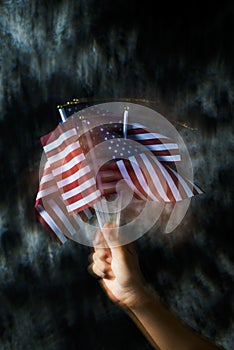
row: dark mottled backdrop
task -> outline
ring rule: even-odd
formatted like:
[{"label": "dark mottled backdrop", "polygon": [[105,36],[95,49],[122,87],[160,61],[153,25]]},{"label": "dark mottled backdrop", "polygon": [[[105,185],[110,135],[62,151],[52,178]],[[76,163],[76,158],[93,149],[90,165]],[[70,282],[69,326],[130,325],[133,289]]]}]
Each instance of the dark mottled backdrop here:
[{"label": "dark mottled backdrop", "polygon": [[56,105],[76,97],[115,98],[128,97],[154,100],[156,109],[169,119],[179,122],[188,122],[193,130],[175,124],[187,144],[193,163],[196,182],[205,189],[206,194],[193,200],[188,213],[180,226],[173,234],[163,235],[160,231],[146,235],[137,241],[142,269],[148,281],[168,305],[190,326],[230,350],[234,349],[234,326],[233,315],[234,299],[233,206],[234,140],[233,136],[234,68],[234,7],[232,1],[213,2],[206,10],[204,2],[188,2],[183,6],[176,2],[172,5],[168,1],[157,2],[146,0],[141,2],[121,0],[117,1],[99,0],[56,1],[2,0],[0,6],[0,63],[1,200],[0,205],[0,350],[32,350],[88,349],[92,350],[151,349],[150,345],[124,313],[106,297],[96,281],[87,272],[89,248],[71,241],[60,247],[36,221],[33,208],[38,182],[38,168],[42,150],[39,138],[57,125],[59,118]]}]

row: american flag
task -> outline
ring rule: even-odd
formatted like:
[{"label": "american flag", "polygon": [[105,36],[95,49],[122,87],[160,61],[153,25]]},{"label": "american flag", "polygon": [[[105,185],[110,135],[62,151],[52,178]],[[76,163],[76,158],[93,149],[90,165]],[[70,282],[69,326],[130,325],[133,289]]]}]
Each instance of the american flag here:
[{"label": "american flag", "polygon": [[[46,157],[46,161],[40,183],[35,206],[36,212],[41,222],[49,229],[59,242],[64,243],[70,237],[79,230],[79,217],[85,221],[90,220],[94,214],[93,205],[101,200],[103,196],[107,197],[116,192],[116,185],[121,178],[125,180],[137,199],[168,202],[176,202],[193,196],[202,193],[201,189],[176,171],[176,164],[182,160],[177,143],[164,135],[148,131],[145,127],[139,124],[128,124],[127,131],[127,139],[123,139],[123,124],[110,122],[92,128],[78,136],[77,127],[77,121],[73,118],[69,118],[63,123],[58,125],[55,130],[41,138],[42,143]],[[98,145],[104,145],[109,159],[95,172],[95,162],[101,156],[98,152]],[[87,158],[90,151],[94,153],[90,163]],[[88,119],[81,122],[88,123]]]},{"label": "american flag", "polygon": [[[181,161],[181,157],[178,144],[174,141],[164,135],[147,131],[141,124],[132,124],[128,125],[128,141],[120,137],[123,135],[123,124],[119,123],[113,124],[105,124],[100,127],[97,127],[88,132],[91,144],[96,146],[100,143],[107,142],[110,156],[110,161],[102,166],[97,176],[100,180],[101,185],[100,189],[103,195],[115,192],[116,184],[119,180],[123,179],[127,180],[128,184],[138,199],[168,202],[176,202],[193,196],[202,193],[201,189],[176,171],[176,164]],[[89,152],[90,148],[86,141],[87,137],[85,132],[80,138],[80,143],[85,154]],[[138,144],[145,147],[138,148]],[[131,143],[129,140],[136,141]]]}]

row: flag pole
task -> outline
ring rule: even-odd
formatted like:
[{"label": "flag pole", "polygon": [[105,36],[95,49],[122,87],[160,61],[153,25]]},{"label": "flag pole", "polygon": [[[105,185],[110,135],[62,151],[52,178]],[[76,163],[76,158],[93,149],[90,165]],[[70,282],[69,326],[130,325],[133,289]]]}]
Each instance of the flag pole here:
[{"label": "flag pole", "polygon": [[[123,121],[123,138],[126,139],[127,139],[127,134],[128,116],[129,106],[125,106],[124,108]],[[116,226],[119,227],[120,223],[120,211],[122,204],[122,194],[121,192],[118,202],[118,206],[116,218]]]},{"label": "flag pole", "polygon": [[124,108],[123,124],[123,136],[125,140],[127,137],[127,130],[128,118],[128,114],[129,108],[130,107],[126,106]]},{"label": "flag pole", "polygon": [[64,109],[65,108],[58,108],[62,121],[63,122],[65,122],[67,118],[66,113]]},{"label": "flag pole", "polygon": [[[110,217],[107,208],[108,210],[106,203],[97,203],[93,205],[99,225],[102,230],[103,222],[103,220],[108,222],[110,221]],[[127,133],[128,115],[129,107],[125,105],[124,109],[123,120],[123,138],[126,139],[127,137]],[[86,123],[82,123],[85,131],[86,133],[86,138],[88,143],[91,150],[91,157],[93,161],[93,165],[95,168],[95,161],[94,157],[92,153],[92,141],[85,124]],[[121,193],[118,202],[117,214],[115,220],[115,224],[119,229],[120,221],[120,215],[122,200],[122,195]],[[67,115],[65,110],[64,105],[58,105],[57,107],[60,114],[61,119],[63,124],[67,119]],[[100,187],[102,185],[99,178],[97,179]],[[101,211],[103,214],[103,219],[101,213]]]},{"label": "flag pole", "polygon": [[[99,226],[102,229],[104,222],[102,221],[108,222],[110,221],[110,217],[106,206],[104,203],[94,203],[93,207],[95,211]],[[75,99],[74,102],[68,102],[64,105],[58,105],[57,107],[63,124],[67,119],[67,116],[65,108],[67,105],[75,103],[79,103],[79,99]],[[96,171],[96,163],[94,157],[92,153],[92,141],[86,126],[82,119],[83,128],[86,133],[86,138],[89,145],[89,147],[91,151],[91,156],[94,167]],[[97,181],[100,189],[102,185],[98,177]],[[103,214],[103,219],[101,213],[101,211]],[[104,206],[105,208],[102,207]]]},{"label": "flag pole", "polygon": [[[104,201],[101,203],[102,202],[96,203],[93,206],[93,207],[95,211],[100,228],[102,229],[103,224],[102,221],[108,222],[110,221],[110,217],[108,211],[108,209]],[[84,130],[86,134],[86,138],[89,148],[90,151],[89,151],[93,165],[96,176],[98,172],[98,169],[96,163],[95,156],[93,152],[93,145],[92,140],[90,136],[90,133],[84,121],[82,121],[83,127]],[[102,187],[102,183],[100,178],[98,175],[97,180],[99,191]],[[103,219],[100,213],[102,212],[103,214]]]}]

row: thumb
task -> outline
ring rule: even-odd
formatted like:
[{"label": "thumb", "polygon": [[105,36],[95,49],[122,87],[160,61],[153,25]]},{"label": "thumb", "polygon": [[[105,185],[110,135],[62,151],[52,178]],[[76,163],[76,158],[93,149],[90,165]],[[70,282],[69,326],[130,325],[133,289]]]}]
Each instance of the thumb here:
[{"label": "thumb", "polygon": [[108,247],[110,248],[111,252],[113,258],[122,258],[124,254],[124,251],[121,243],[118,236],[118,227],[115,226],[111,223],[105,223],[102,228],[102,233]]}]

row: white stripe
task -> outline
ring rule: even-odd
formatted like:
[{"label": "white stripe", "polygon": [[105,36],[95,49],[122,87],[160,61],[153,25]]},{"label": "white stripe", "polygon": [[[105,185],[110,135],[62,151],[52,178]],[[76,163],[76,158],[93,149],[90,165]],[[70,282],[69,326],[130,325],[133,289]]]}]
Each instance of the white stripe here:
[{"label": "white stripe", "polygon": [[155,133],[140,133],[138,134],[129,134],[128,137],[129,139],[138,140],[147,140],[154,139],[156,138],[161,140],[162,139],[166,139],[168,140],[169,138],[163,135]]},{"label": "white stripe", "polygon": [[183,199],[181,196],[181,195],[178,188],[175,184],[171,176],[168,172],[166,168],[156,159],[158,158],[152,157],[153,161],[156,163],[163,174],[163,175],[165,178],[168,185],[169,186],[176,201],[179,201]]},{"label": "white stripe", "polygon": [[129,159],[136,175],[140,184],[143,189],[151,198],[151,200],[159,201],[158,199],[151,191],[148,184],[146,182],[144,177],[142,173],[142,169],[136,164],[137,162],[135,156],[131,156]]},{"label": "white stripe", "polygon": [[48,161],[47,159],[45,164],[44,169],[48,169],[50,166],[49,162]]},{"label": "white stripe", "polygon": [[53,175],[55,176],[60,175],[64,172],[65,172],[69,170],[74,166],[79,164],[81,161],[85,160],[85,157],[83,153],[73,158],[68,162],[63,164],[63,165],[56,168],[52,170]]},{"label": "white stripe", "polygon": [[78,149],[80,150],[80,146],[79,142],[75,141],[67,146],[64,150],[48,158],[49,163],[51,164],[60,160],[61,160],[69,154],[69,153]]},{"label": "white stripe", "polygon": [[55,213],[58,218],[60,219],[67,229],[70,234],[73,235],[76,233],[76,229],[73,226],[57,203],[53,200],[49,200],[48,202],[51,207]]},{"label": "white stripe", "polygon": [[128,180],[128,184],[134,192],[138,194],[143,200],[145,200],[145,196],[140,192],[134,184],[130,176],[129,175],[127,170],[125,166],[123,161],[121,160],[117,162],[117,165],[122,175],[123,179]]},{"label": "white stripe", "polygon": [[142,154],[140,154],[140,156],[142,159],[154,183],[155,183],[155,178],[156,180],[157,185],[155,185],[156,188],[161,198],[166,201],[169,201],[169,198],[168,198],[164,189],[158,176],[153,167],[151,163],[144,153]]},{"label": "white stripe", "polygon": [[132,123],[134,124],[129,124],[130,129],[137,129],[138,128],[145,129],[145,126],[139,123]]},{"label": "white stripe", "polygon": [[168,144],[164,143],[165,144],[159,144],[147,145],[143,145],[146,146],[148,149],[153,150],[158,150],[156,151],[167,150],[178,149],[178,144],[173,143],[169,144],[168,142]]},{"label": "white stripe", "polygon": [[140,128],[144,128],[143,125],[142,125],[138,123],[133,123],[135,124],[129,124],[129,128],[131,129]]},{"label": "white stripe", "polygon": [[101,194],[99,190],[97,190],[84,198],[72,204],[67,206],[68,211],[71,212],[75,210],[80,208],[96,199],[100,198]]},{"label": "white stripe", "polygon": [[37,207],[37,211],[38,211],[40,215],[49,226],[63,244],[67,241],[67,239],[60,230],[59,228],[51,217],[44,209],[41,205],[38,205]]},{"label": "white stripe", "polygon": [[39,191],[37,195],[36,199],[38,199],[48,196],[50,194],[57,192],[58,189],[57,186],[54,185],[54,186],[49,187],[46,189]]},{"label": "white stripe", "polygon": [[188,183],[189,181],[190,183],[195,189],[198,193],[199,194],[203,194],[203,192],[198,186],[188,179],[187,178]]},{"label": "white stripe", "polygon": [[183,178],[183,177],[172,169],[171,169],[172,171],[179,180],[179,181],[182,185],[186,193],[189,198],[195,195],[193,193],[192,191]]},{"label": "white stripe", "polygon": [[83,191],[96,184],[95,180],[92,178],[91,178],[79,186],[78,186],[71,190],[66,192],[62,193],[62,196],[63,200],[66,200],[76,195],[81,193]]},{"label": "white stripe", "polygon": [[54,179],[53,175],[50,173],[46,175],[43,175],[40,181],[40,184],[42,184],[46,182],[48,182]]},{"label": "white stripe", "polygon": [[90,172],[90,167],[88,165],[83,168],[79,170],[75,173],[62,180],[58,181],[57,184],[59,188],[63,187],[67,185],[80,178],[84,175]]},{"label": "white stripe", "polygon": [[76,135],[76,129],[74,128],[72,129],[71,129],[62,133],[56,140],[51,142],[45,146],[44,147],[45,152],[48,152],[60,146],[63,142],[71,137]]},{"label": "white stripe", "polygon": [[171,155],[169,156],[157,156],[157,159],[160,161],[168,162],[172,162],[181,161],[181,156],[179,155]]}]

